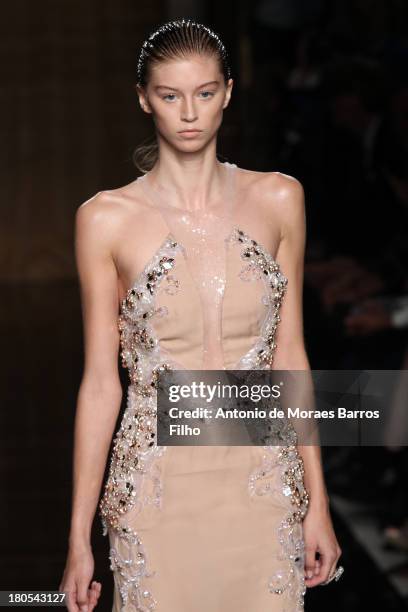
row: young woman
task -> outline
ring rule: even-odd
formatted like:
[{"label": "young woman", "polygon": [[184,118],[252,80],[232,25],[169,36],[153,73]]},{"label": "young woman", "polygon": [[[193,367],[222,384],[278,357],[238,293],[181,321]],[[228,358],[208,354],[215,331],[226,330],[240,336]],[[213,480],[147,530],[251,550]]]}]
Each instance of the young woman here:
[{"label": "young woman", "polygon": [[75,437],[73,506],[68,559],[59,590],[68,592],[69,610],[94,610],[100,594],[101,583],[92,582],[94,563],[90,543],[90,533],[122,394],[117,364],[118,350],[129,375],[127,406],[115,438],[108,477],[99,507],[105,535],[109,534],[111,568],[115,579],[113,611],[214,612],[303,611],[305,588],[337,580],[344,568],[335,568],[341,552],[333,530],[318,446],[279,445],[161,446],[156,443],[157,379],[163,370],[263,370],[310,370],[303,340],[302,293],[305,234],[304,191],[298,179],[273,171],[265,173],[247,170],[217,159],[217,135],[233,89],[227,52],[218,35],[202,24],[183,19],[162,25],[144,43],[139,56],[137,90],[141,109],[153,118],[158,141],[148,167],[138,165],[145,175],[120,188],[100,192],[79,207],[76,217],[76,252],[81,288],[85,337],[85,369],[78,398]]}]

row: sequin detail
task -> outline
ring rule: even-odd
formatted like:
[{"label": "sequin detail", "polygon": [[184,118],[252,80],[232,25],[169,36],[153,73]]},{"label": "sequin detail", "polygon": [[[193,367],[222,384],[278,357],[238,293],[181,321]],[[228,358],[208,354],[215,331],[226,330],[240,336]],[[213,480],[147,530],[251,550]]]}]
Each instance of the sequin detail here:
[{"label": "sequin detail", "polygon": [[258,340],[250,350],[241,359],[235,369],[267,369],[272,367],[274,354],[277,346],[275,340],[278,325],[281,319],[279,314],[282,302],[286,291],[288,280],[282,273],[279,265],[264,247],[239,228],[235,226],[229,239],[233,243],[241,243],[243,247],[240,258],[248,262],[241,270],[239,275],[241,279],[247,282],[264,279],[267,289],[262,301],[268,308],[267,314],[263,321]]},{"label": "sequin detail", "polygon": [[[263,458],[261,464],[251,473],[248,483],[248,488],[250,496],[261,495],[270,495],[274,503],[282,503],[286,511],[284,518],[279,525],[277,535],[281,548],[276,556],[281,566],[267,579],[267,586],[271,593],[282,595],[289,606],[287,610],[291,612],[303,612],[306,589],[304,576],[305,556],[302,522],[306,515],[309,503],[309,496],[304,486],[303,478],[304,474],[304,464],[296,445],[290,443],[296,441],[296,433],[292,427],[288,427],[286,445],[278,446],[263,446]],[[293,601],[297,607],[293,609]]]},{"label": "sequin detail", "polygon": [[130,558],[125,558],[119,554],[115,547],[111,547],[109,552],[110,568],[114,573],[116,584],[122,600],[123,607],[131,603],[137,612],[147,612],[156,608],[157,601],[149,590],[142,585],[142,579],[149,578],[155,576],[156,572],[148,570],[146,563],[146,556],[143,544],[139,536],[137,538]]}]

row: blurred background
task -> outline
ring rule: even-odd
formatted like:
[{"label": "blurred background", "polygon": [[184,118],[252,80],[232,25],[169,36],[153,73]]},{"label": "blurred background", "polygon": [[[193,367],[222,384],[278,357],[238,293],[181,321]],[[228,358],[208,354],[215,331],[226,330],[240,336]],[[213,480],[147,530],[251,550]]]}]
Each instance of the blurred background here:
[{"label": "blurred background", "polygon": [[[219,156],[249,170],[286,172],[302,182],[306,196],[307,234],[304,294],[305,339],[312,369],[407,369],[408,289],[407,275],[408,195],[408,3],[404,0],[197,0],[87,0],[16,0],[2,4],[0,102],[2,130],[0,197],[0,279],[2,291],[0,306],[3,352],[0,424],[1,448],[1,590],[58,589],[66,559],[70,511],[73,421],[83,358],[80,302],[73,247],[74,216],[78,206],[97,192],[125,184],[138,176],[131,157],[136,146],[152,141],[151,123],[139,107],[134,89],[137,53],[150,29],[169,19],[188,17],[205,22],[219,33],[230,52],[234,82],[232,102],[225,112],[218,145]],[[322,448],[333,519],[346,573],[338,583],[307,590],[305,612],[372,609],[399,611],[408,608],[407,446]],[[107,542],[97,517],[94,525],[95,579],[104,584],[98,610],[111,612],[112,584]]]}]

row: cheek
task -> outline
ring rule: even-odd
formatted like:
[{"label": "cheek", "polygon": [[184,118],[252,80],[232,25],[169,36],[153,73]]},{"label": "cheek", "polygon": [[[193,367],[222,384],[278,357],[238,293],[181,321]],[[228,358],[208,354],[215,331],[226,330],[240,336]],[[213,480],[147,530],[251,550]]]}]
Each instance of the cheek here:
[{"label": "cheek", "polygon": [[220,126],[222,122],[223,114],[223,109],[221,104],[216,107],[211,108],[207,114],[206,121],[208,127],[213,130],[217,130]]},{"label": "cheek", "polygon": [[214,125],[218,125],[222,118],[223,112],[222,103],[215,104],[211,104],[205,105],[199,110],[200,118],[204,120],[208,126]]},{"label": "cheek", "polygon": [[177,110],[169,104],[169,107],[165,109],[155,110],[153,114],[153,120],[156,126],[163,131],[169,131],[174,128],[175,123],[177,122],[178,118]]}]

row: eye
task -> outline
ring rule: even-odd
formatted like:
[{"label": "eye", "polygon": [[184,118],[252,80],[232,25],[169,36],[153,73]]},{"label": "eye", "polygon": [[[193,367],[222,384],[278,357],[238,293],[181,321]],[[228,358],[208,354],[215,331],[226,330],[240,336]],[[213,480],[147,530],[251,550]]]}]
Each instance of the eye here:
[{"label": "eye", "polygon": [[214,96],[214,92],[206,91],[200,92],[203,94],[209,94],[209,96],[206,96],[205,99],[209,98],[207,97],[212,97]]},{"label": "eye", "polygon": [[[167,101],[172,102],[175,100],[176,96],[175,94],[167,94],[164,96],[162,96],[162,99]],[[214,92],[208,91],[203,91],[199,93],[204,96],[202,97],[205,99],[207,99],[214,96],[215,95]]]}]

